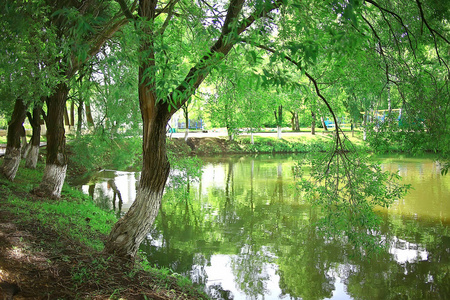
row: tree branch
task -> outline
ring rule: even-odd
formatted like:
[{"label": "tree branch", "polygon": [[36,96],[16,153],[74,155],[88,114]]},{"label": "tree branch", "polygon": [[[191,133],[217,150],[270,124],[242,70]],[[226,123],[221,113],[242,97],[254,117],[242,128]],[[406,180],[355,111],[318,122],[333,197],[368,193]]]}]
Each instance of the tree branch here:
[{"label": "tree branch", "polygon": [[122,10],[122,11],[126,17],[130,20],[136,20],[135,15],[134,17],[124,0],[116,0],[119,4]]},{"label": "tree branch", "polygon": [[[379,4],[372,0],[364,0],[367,2],[373,5],[379,9],[382,13],[384,17],[384,12],[385,12],[393,16],[401,25],[405,30],[407,34],[406,35],[408,39],[410,46],[410,47],[413,52],[413,53],[415,57],[414,48],[412,42],[410,38],[410,35],[414,37],[414,35],[409,31],[407,26],[404,23],[402,18],[396,13],[392,11],[380,6]],[[391,30],[391,27],[389,21],[385,19],[385,20],[390,28]],[[395,34],[394,37],[395,39]]]},{"label": "tree branch", "polygon": [[[157,34],[162,35],[163,35],[165,31],[168,26],[170,21],[172,18],[174,14],[174,11],[173,11],[175,4],[179,2],[179,0],[175,0],[177,1],[172,1],[163,9],[166,10],[167,10],[167,14],[168,14],[163,24],[157,33]],[[157,15],[159,15],[158,13]]]},{"label": "tree branch", "polygon": [[[170,103],[174,104],[176,110],[172,110],[172,114],[182,106],[203,81],[209,73],[208,67],[213,64],[223,59],[229,52],[232,48],[239,40],[237,37],[243,32],[247,30],[256,20],[264,16],[269,12],[279,7],[283,4],[283,0],[276,0],[269,9],[261,9],[261,10],[252,14],[252,15],[240,22],[240,25],[236,23],[241,12],[245,0],[232,0],[228,9],[226,19],[222,27],[222,32],[218,39],[210,49],[207,54],[202,57],[196,65],[192,67],[181,84],[169,95],[168,99]],[[176,94],[183,94],[183,99],[177,103],[173,103],[174,95]],[[233,35],[233,30],[236,29],[235,35]],[[236,26],[231,25],[236,24]]]},{"label": "tree branch", "polygon": [[417,6],[418,6],[422,21],[428,29],[433,37],[434,45],[437,56],[440,63],[442,62],[446,67],[448,72],[450,73],[450,71],[449,67],[446,62],[442,58],[440,55],[437,43],[436,34],[440,37],[448,44],[450,44],[450,41],[448,40],[443,36],[435,30],[431,28],[431,27],[428,23],[424,15],[422,5],[419,0],[416,0]]}]

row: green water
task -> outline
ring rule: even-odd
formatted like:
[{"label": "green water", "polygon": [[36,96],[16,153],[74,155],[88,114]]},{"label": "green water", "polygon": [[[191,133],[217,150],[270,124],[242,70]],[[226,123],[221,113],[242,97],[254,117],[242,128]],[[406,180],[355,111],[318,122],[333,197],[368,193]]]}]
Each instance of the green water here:
[{"label": "green water", "polygon": [[[438,168],[432,159],[383,158],[383,169],[401,173],[404,183],[412,184],[414,189],[403,199],[399,199],[387,210],[378,211],[384,223],[376,234],[381,236],[385,246],[378,253],[350,246],[343,239],[327,239],[313,226],[318,214],[301,197],[296,189],[292,170],[298,160],[285,156],[264,156],[256,158],[248,157],[204,158],[203,175],[198,181],[191,182],[185,193],[167,194],[163,203],[155,226],[141,248],[152,263],[191,277],[193,281],[205,285],[209,293],[216,299],[450,299],[450,176],[441,176]],[[111,207],[112,192],[105,179],[113,179],[121,192],[123,200],[122,210],[126,210],[132,202],[137,174],[111,171],[100,174],[91,192],[102,205]]]}]

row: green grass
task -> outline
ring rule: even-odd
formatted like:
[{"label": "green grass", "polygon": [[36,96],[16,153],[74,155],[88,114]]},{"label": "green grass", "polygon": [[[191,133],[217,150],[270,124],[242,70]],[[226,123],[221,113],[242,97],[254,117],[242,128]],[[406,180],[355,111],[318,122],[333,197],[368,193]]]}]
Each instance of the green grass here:
[{"label": "green grass", "polygon": [[77,241],[99,251],[103,249],[103,243],[100,238],[103,235],[107,235],[117,220],[113,213],[102,210],[95,206],[91,198],[79,191],[72,188],[67,185],[64,185],[61,199],[57,201],[53,200],[43,199],[40,201],[33,201],[29,198],[28,193],[32,188],[38,185],[41,177],[41,167],[37,170],[31,170],[23,168],[19,169],[15,182],[10,182],[2,179],[2,184],[9,188],[7,201],[9,204],[6,208],[16,214],[22,219],[46,226],[54,230],[64,237]]},{"label": "green grass", "polygon": [[[63,261],[70,261],[74,259],[64,254],[64,248],[69,244],[76,247],[80,251],[92,255],[93,259],[88,261],[81,260],[71,266],[70,272],[72,283],[75,287],[92,282],[104,280],[109,258],[96,258],[95,254],[103,250],[104,246],[103,241],[117,220],[114,212],[103,210],[96,206],[89,196],[65,184],[62,191],[61,199],[57,200],[50,199],[34,198],[28,192],[40,183],[44,166],[41,162],[35,170],[25,169],[23,160],[14,182],[8,181],[0,176],[0,196],[4,200],[2,208],[17,216],[15,223],[32,226],[40,232],[51,232],[54,241],[50,243],[39,245],[38,251],[45,251],[42,249],[51,249]],[[166,268],[160,269],[153,267],[142,253],[138,263],[134,264],[134,269],[122,274],[132,279],[138,271],[149,272],[155,281],[154,288],[172,293],[174,289],[190,298],[189,295],[197,295],[195,298],[199,299],[198,295],[202,293],[186,278]],[[125,290],[127,286],[121,286],[109,297],[112,299],[121,293],[121,289]],[[82,245],[87,246],[79,248],[75,245]]]}]

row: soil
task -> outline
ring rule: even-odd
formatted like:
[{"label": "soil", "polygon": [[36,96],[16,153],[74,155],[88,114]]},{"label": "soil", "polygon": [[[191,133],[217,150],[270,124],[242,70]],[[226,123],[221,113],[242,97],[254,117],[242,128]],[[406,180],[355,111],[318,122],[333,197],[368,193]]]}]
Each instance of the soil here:
[{"label": "soil", "polygon": [[208,137],[203,137],[199,138],[195,137],[191,137],[186,141],[182,138],[173,138],[168,141],[168,149],[176,153],[208,155],[237,153],[241,152],[239,143],[235,141],[231,141],[227,139],[222,138]]},{"label": "soil", "polygon": [[[85,246],[64,238],[60,236],[50,228],[29,222],[20,218],[6,209],[9,204],[5,199],[6,198],[0,186],[0,250],[0,299],[162,299],[200,299],[204,297],[196,291],[189,291],[189,295],[175,284],[176,279],[161,279],[154,274],[133,268],[132,262],[94,252]],[[31,197],[30,201],[37,201]],[[30,197],[28,194],[21,196]]]}]

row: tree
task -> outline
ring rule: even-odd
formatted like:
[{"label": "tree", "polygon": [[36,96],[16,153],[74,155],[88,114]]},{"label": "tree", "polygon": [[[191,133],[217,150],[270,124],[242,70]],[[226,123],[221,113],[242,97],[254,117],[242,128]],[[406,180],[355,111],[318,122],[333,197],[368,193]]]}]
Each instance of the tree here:
[{"label": "tree", "polygon": [[[279,1],[271,2],[257,1],[254,7],[244,7],[245,1],[241,0],[231,0],[226,10],[225,19],[221,18],[220,10],[212,10],[207,12],[213,16],[206,28],[201,18],[203,10],[211,8],[201,3],[192,7],[187,8],[184,1],[172,1],[164,8],[163,3],[153,0],[140,0],[138,13],[140,19],[136,20],[123,1],[122,7],[129,18],[133,19],[138,29],[142,31],[139,51],[140,55],[139,80],[139,100],[143,123],[143,165],[140,182],[135,201],[129,211],[115,225],[105,245],[105,251],[123,256],[135,257],[140,244],[147,234],[156,217],[169,171],[169,164],[166,153],[166,124],[175,111],[181,108],[184,104],[210,73],[212,68],[226,56],[238,41],[238,37],[245,32],[254,31],[252,26],[283,3]],[[174,33],[174,29],[179,26],[183,16],[178,10],[184,11],[185,17],[184,21],[189,21],[185,26],[197,29],[196,33],[204,33],[207,29],[213,34],[206,41],[216,40],[206,51],[206,46],[198,35],[190,38],[197,38],[197,44],[193,44],[195,52],[193,61],[197,60],[184,77],[176,86],[164,90],[164,84],[168,78],[158,77],[157,70],[167,64],[171,57],[168,51],[178,49],[174,48],[158,51],[162,46],[169,47],[165,42],[164,38],[166,34]],[[183,47],[184,41],[173,41],[180,42],[179,46]],[[246,14],[247,8],[250,14]]]},{"label": "tree", "polygon": [[120,14],[114,14],[114,7],[111,1],[106,1],[84,3],[70,0],[66,2],[59,2],[55,5],[51,3],[47,6],[39,7],[43,10],[50,9],[51,13],[47,22],[41,25],[48,31],[54,31],[56,37],[55,46],[60,52],[59,57],[55,57],[48,64],[57,68],[61,79],[56,82],[55,87],[46,99],[47,111],[47,148],[46,165],[41,183],[33,192],[37,195],[59,198],[66,174],[67,166],[67,156],[65,150],[65,141],[64,116],[67,98],[70,88],[67,80],[73,77],[80,67],[85,62],[98,52],[100,48],[126,21]]},{"label": "tree", "polygon": [[23,125],[26,115],[27,106],[22,99],[16,99],[16,100],[10,122],[8,123],[7,144],[5,155],[1,169],[2,173],[8,180],[13,181],[17,172],[21,158],[21,137],[24,130]]},{"label": "tree", "polygon": [[27,116],[30,124],[32,127],[32,135],[29,144],[29,148],[28,152],[26,156],[26,167],[31,169],[35,169],[37,164],[39,152],[40,145],[41,129],[41,120],[42,110],[41,103],[39,103],[34,106],[32,114],[27,111]]},{"label": "tree", "polygon": [[[7,113],[12,112],[8,130],[6,157],[2,167],[2,172],[9,180],[13,181],[21,159],[20,140],[21,136],[25,137],[23,122],[26,116],[26,111],[30,103],[37,101],[48,92],[51,86],[47,84],[48,79],[56,79],[54,68],[44,68],[44,63],[52,54],[53,48],[45,43],[53,41],[52,33],[43,31],[38,20],[45,17],[43,11],[38,9],[38,5],[33,1],[22,3],[15,1],[5,1],[0,5],[1,19],[1,27],[0,82],[0,94],[2,98],[2,107]],[[10,109],[14,105],[14,110]]]},{"label": "tree", "polygon": [[[394,38],[390,45],[408,47],[410,30],[398,13],[391,10],[388,2],[362,1],[336,2],[311,1],[307,3],[295,1],[254,1],[245,6],[245,0],[231,0],[226,7],[226,15],[222,15],[220,10],[201,2],[187,7],[185,1],[171,1],[167,3],[154,0],[140,0],[137,19],[125,1],[120,1],[121,7],[129,19],[133,21],[140,37],[139,100],[143,123],[143,168],[136,201],[128,212],[114,227],[107,241],[105,251],[133,257],[153,222],[158,210],[169,170],[165,146],[165,131],[167,122],[173,113],[181,108],[204,80],[230,52],[236,44],[243,43],[268,51],[273,62],[293,63],[299,72],[310,80],[317,95],[330,108],[330,104],[321,93],[320,84],[315,78],[320,77],[316,70],[309,71],[317,62],[318,58],[327,58],[323,63],[332,63],[332,68],[338,68],[355,51],[382,51],[365,45],[378,40],[377,29],[371,30],[374,23],[385,32],[384,38]],[[422,2],[409,3],[404,16],[417,27],[417,16],[431,33],[434,41],[441,43],[445,38],[429,24],[424,16]],[[345,146],[340,139],[338,126],[336,126],[337,152],[345,150]],[[187,47],[191,52],[174,57],[173,51]],[[287,80],[280,75],[274,85],[285,85]],[[439,61],[444,64],[444,60],[436,46]],[[278,35],[272,34],[274,24],[277,24]],[[179,30],[182,23],[191,31]],[[182,59],[182,67],[173,67]],[[212,47],[204,42],[214,40]],[[190,65],[190,70],[182,69]],[[173,70],[170,74],[165,71]]]}]

